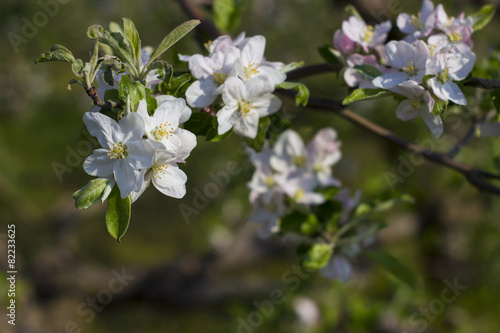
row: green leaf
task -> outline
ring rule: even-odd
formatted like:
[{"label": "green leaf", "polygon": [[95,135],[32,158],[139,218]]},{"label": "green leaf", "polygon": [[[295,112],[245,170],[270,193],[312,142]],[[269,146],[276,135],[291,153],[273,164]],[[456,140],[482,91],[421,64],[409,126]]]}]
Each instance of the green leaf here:
[{"label": "green leaf", "polygon": [[92,39],[96,40],[105,45],[109,46],[115,55],[125,62],[132,66],[134,65],[131,47],[128,42],[124,35],[120,32],[110,32],[105,30],[102,26],[98,25],[93,25],[88,28],[87,33],[88,37]]},{"label": "green leaf", "polygon": [[376,264],[377,264],[386,270],[392,275],[396,278],[400,280],[408,285],[413,288],[416,288],[417,279],[414,273],[404,264],[396,258],[387,254],[386,252],[372,250],[374,251],[370,251],[364,252],[364,255]]},{"label": "green leaf", "polygon": [[73,196],[75,203],[76,208],[81,209],[85,209],[89,208],[99,201],[106,188],[108,184],[108,179],[97,178],[92,180],[86,185],[78,191],[74,192]]},{"label": "green leaf", "polygon": [[82,60],[80,59],[76,59],[75,62],[73,62],[71,66],[72,68],[73,73],[78,77],[83,77],[84,75],[84,69],[85,67]]},{"label": "green leaf", "polygon": [[43,62],[62,61],[67,62],[71,64],[75,62],[75,59],[72,53],[65,47],[61,45],[57,44],[55,44],[50,48],[49,52],[41,54],[38,58],[34,60],[35,62],[36,63]]},{"label": "green leaf", "polygon": [[193,112],[190,118],[184,125],[184,129],[185,129],[199,136],[206,136],[207,132],[213,127],[212,122],[213,117],[207,112]]},{"label": "green leaf", "polygon": [[177,27],[169,33],[152,53],[150,60],[146,66],[146,67],[165,52],[198,25],[201,23],[199,20],[192,20],[185,22]]},{"label": "green leaf", "polygon": [[132,49],[132,55],[136,61],[137,67],[141,61],[141,41],[137,30],[134,24],[131,19],[127,18],[123,18],[124,34],[128,41]]},{"label": "green leaf", "polygon": [[477,12],[471,15],[471,17],[473,21],[473,25],[472,27],[474,31],[477,31],[482,29],[491,21],[495,14],[496,9],[494,5],[485,5]]},{"label": "green leaf", "polygon": [[354,69],[359,73],[365,77],[366,79],[371,80],[376,77],[382,75],[382,74],[376,67],[369,65],[364,64],[366,65],[358,65],[354,66]]},{"label": "green leaf", "polygon": [[434,96],[432,96],[435,102],[432,112],[434,115],[438,116],[443,113],[447,110],[449,101],[448,100],[444,101],[437,97],[432,94]]},{"label": "green leaf", "polygon": [[138,82],[133,82],[129,75],[122,75],[119,85],[119,98],[122,102],[126,103],[129,95],[130,97],[130,101],[132,109],[135,109],[135,107],[140,101],[146,97],[146,93],[144,85]]},{"label": "green leaf", "polygon": [[218,119],[219,118],[211,116],[212,122],[212,127],[207,131],[205,139],[210,142],[218,142],[223,140],[232,134],[233,130],[233,129],[230,130],[223,134],[219,134],[218,131]]},{"label": "green leaf", "polygon": [[128,197],[124,199],[121,198],[120,193],[118,186],[115,186],[109,195],[108,199],[106,215],[106,223],[108,231],[115,239],[119,242],[127,230],[129,225],[131,213],[131,205],[130,198]]},{"label": "green leaf", "polygon": [[158,87],[161,93],[174,96],[175,97],[185,97],[185,93],[189,86],[189,84],[195,80],[190,73],[186,73],[179,76],[170,76],[170,80],[160,83]]},{"label": "green leaf", "polygon": [[314,214],[307,214],[304,212],[295,210],[281,218],[280,223],[280,233],[284,234],[288,232],[294,232],[305,235],[312,235],[317,233],[319,226],[319,222],[317,218]]},{"label": "green leaf", "polygon": [[347,105],[357,101],[363,101],[376,99],[384,97],[391,96],[395,94],[390,91],[382,89],[356,89],[347,98],[346,97],[342,103],[343,105]]},{"label": "green leaf", "polygon": [[329,244],[319,243],[314,243],[303,259],[302,264],[306,269],[311,270],[319,270],[327,265],[333,253],[333,248]]},{"label": "green leaf", "polygon": [[293,90],[297,91],[295,98],[296,105],[299,106],[299,105],[306,106],[308,102],[310,93],[308,88],[303,84],[302,83],[290,82],[282,82],[275,87],[278,89],[284,89],[289,90],[293,89]]},{"label": "green leaf", "polygon": [[244,140],[246,144],[257,152],[261,152],[264,146],[266,139],[266,134],[271,124],[271,120],[270,117],[264,117],[259,119],[259,123],[258,132],[255,138],[253,139],[252,139],[245,137]]},{"label": "green leaf", "polygon": [[160,78],[165,82],[169,83],[172,78],[173,74],[173,69],[172,65],[167,62],[163,60],[158,60],[158,59],[153,62],[147,67],[145,72],[148,73],[153,70],[157,70],[158,76]]},{"label": "green leaf", "polygon": [[236,29],[239,25],[241,21],[241,16],[240,1],[232,0],[214,0],[213,4],[214,22],[218,29],[226,32],[230,32]]},{"label": "green leaf", "polygon": [[304,62],[302,61],[300,62],[294,62],[287,64],[279,70],[281,71],[279,72],[286,73],[287,73],[296,69],[300,68],[304,66]]},{"label": "green leaf", "polygon": [[346,66],[346,62],[344,58],[341,53],[329,45],[325,45],[321,47],[318,47],[317,49],[322,58],[329,64],[335,67],[342,66]]},{"label": "green leaf", "polygon": [[147,109],[149,114],[152,115],[153,115],[158,106],[156,98],[154,98],[151,94],[151,89],[147,88],[146,89],[146,95]]}]

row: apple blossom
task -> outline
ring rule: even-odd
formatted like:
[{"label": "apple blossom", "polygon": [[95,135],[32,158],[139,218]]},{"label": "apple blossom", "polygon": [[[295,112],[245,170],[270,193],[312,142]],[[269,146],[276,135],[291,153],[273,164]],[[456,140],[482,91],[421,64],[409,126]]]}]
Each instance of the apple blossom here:
[{"label": "apple blossom", "polygon": [[347,59],[347,64],[349,67],[345,69],[344,75],[344,79],[347,85],[351,87],[359,87],[360,89],[371,88],[371,89],[375,88],[371,80],[365,78],[353,67],[359,65],[368,65],[376,67],[380,67],[379,63],[375,55],[368,55],[364,56],[356,53],[351,55]]},{"label": "apple blossom", "polygon": [[103,148],[97,149],[84,161],[84,169],[88,174],[102,178],[107,178],[114,176],[122,197],[125,198],[137,187],[141,184],[142,180],[143,170],[153,166],[155,156],[155,152],[149,140],[142,139],[145,131],[145,125],[141,116],[136,113],[132,113],[126,116],[118,123],[109,117],[97,112],[87,112],[84,116],[84,122],[89,132],[92,136],[96,137]]},{"label": "apple blossom", "polygon": [[397,25],[400,30],[404,33],[408,35],[404,40],[409,43],[414,43],[416,40],[424,38],[430,35],[433,30],[435,26],[436,14],[435,16],[434,6],[433,2],[429,0],[424,0],[422,4],[422,8],[417,16],[404,13],[399,14],[397,18]]},{"label": "apple blossom", "polygon": [[368,25],[361,19],[354,16],[351,16],[347,21],[342,22],[342,31],[349,39],[358,44],[362,47],[365,52],[369,52],[369,48],[373,48],[384,43],[387,37],[388,32],[392,29],[392,25],[390,21],[386,21],[380,24],[374,26]]},{"label": "apple blossom", "polygon": [[429,50],[424,42],[419,40],[415,44],[415,46],[403,41],[392,41],[387,44],[385,48],[385,54],[387,59],[388,65],[393,67],[399,70],[387,73],[375,78],[372,83],[377,87],[382,88],[390,88],[408,80],[412,80],[421,83],[423,78],[426,73],[426,65],[430,58]]},{"label": "apple blossom", "polygon": [[232,77],[227,80],[222,93],[222,97],[224,102],[224,106],[217,114],[218,124],[218,134],[224,134],[234,127],[234,132],[250,138],[255,138],[257,134],[259,121],[260,117],[265,117],[274,113],[281,108],[281,101],[275,96],[271,94],[274,90],[274,86],[271,80],[268,76],[256,76],[245,83],[238,78]]}]

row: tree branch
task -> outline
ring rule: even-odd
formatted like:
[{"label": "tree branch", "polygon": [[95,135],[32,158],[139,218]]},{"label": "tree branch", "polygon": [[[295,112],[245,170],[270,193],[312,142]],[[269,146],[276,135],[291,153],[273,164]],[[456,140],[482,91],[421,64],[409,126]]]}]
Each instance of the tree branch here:
[{"label": "tree branch", "polygon": [[222,34],[219,30],[210,19],[207,19],[204,13],[195,5],[191,1],[187,0],[178,0],[181,7],[188,17],[201,21],[200,27],[210,38],[214,39],[222,35]]},{"label": "tree branch", "polygon": [[481,88],[489,90],[498,89],[500,88],[500,81],[493,80],[489,79],[474,77],[464,83],[464,86],[469,86]]},{"label": "tree branch", "polygon": [[86,87],[84,87],[85,90],[88,95],[93,101],[94,105],[98,106],[99,107],[103,110],[109,110],[115,107],[119,107],[122,105],[121,102],[117,102],[109,100],[104,101],[103,99],[99,97],[96,89],[92,86],[90,89]]}]

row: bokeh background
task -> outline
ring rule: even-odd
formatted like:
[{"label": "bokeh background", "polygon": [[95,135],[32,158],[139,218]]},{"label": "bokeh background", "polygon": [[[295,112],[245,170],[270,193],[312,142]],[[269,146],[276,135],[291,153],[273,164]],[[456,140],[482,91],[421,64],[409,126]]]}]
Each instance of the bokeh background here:
[{"label": "bokeh background", "polygon": [[[78,58],[87,59],[93,44],[86,36],[87,26],[132,18],[141,34],[143,45],[156,45],[168,31],[188,19],[174,0],[62,1],[55,15],[15,51],[7,36],[10,31],[21,36],[25,18],[32,23],[34,15],[43,9],[37,1],[1,0],[0,7],[1,46],[0,51],[0,229],[1,297],[0,322],[1,332],[391,332],[500,332],[500,202],[498,197],[480,193],[455,172],[427,162],[417,166],[395,189],[415,196],[415,204],[400,207],[387,215],[387,227],[379,236],[375,245],[405,262],[418,275],[418,285],[414,290],[362,259],[355,262],[355,274],[346,284],[311,275],[304,278],[288,273],[297,263],[293,239],[259,239],[256,227],[246,222],[251,210],[246,184],[254,171],[238,148],[241,141],[235,134],[219,144],[200,141],[184,168],[188,176],[188,193],[183,200],[170,199],[150,189],[133,206],[131,226],[119,245],[108,235],[104,221],[105,207],[99,204],[86,211],[76,210],[71,194],[89,181],[81,166],[85,156],[68,157],[77,147],[84,113],[92,106],[84,91],[75,86],[71,92],[65,88],[72,75],[67,63],[33,64],[33,59],[56,43],[67,46]],[[344,1],[322,0],[245,0],[241,29],[249,35],[264,34],[267,39],[267,59],[287,62],[304,60],[307,65],[322,62],[315,47],[332,43],[332,35],[346,17],[342,8],[353,3],[368,21],[378,21],[396,17],[399,12],[418,13],[421,1],[375,0]],[[409,159],[407,153],[333,115],[309,110],[300,110],[288,102],[286,112],[293,116],[292,125],[308,140],[320,127],[335,127],[343,143],[343,158],[333,171],[351,190],[362,189],[364,201],[392,193],[385,176],[388,171],[397,174],[401,159]],[[395,103],[386,99],[376,103],[361,103],[353,109],[410,140],[434,140],[422,120],[403,123],[394,117]],[[6,325],[6,225],[15,223],[17,231],[17,326]],[[202,209],[187,220],[180,214],[180,203],[194,207],[194,194],[212,181],[209,174],[225,170],[229,163],[237,163],[241,171]],[[492,170],[500,149],[497,139],[473,139],[457,159]],[[446,151],[466,132],[476,108],[450,111],[444,139],[435,145],[437,150]],[[487,28],[473,35],[478,63],[500,44],[500,17],[496,17]],[[315,96],[342,98],[347,92],[333,73],[304,80]],[[476,12],[485,1],[442,1],[450,15]],[[202,52],[194,32],[163,58],[174,62],[176,53],[192,54]],[[285,300],[266,315],[255,315],[259,304],[268,299],[275,288],[284,292]],[[449,304],[438,306],[447,280],[467,287]],[[121,292],[109,293],[109,283],[123,270],[131,277]],[[110,303],[90,312],[89,299],[111,295]],[[53,169],[54,161],[70,167],[60,181]],[[257,327],[243,327],[242,321],[255,320],[265,318]],[[395,28],[389,38],[401,38]],[[209,10],[208,1],[195,1]],[[434,310],[426,315],[420,312],[431,306]]]}]

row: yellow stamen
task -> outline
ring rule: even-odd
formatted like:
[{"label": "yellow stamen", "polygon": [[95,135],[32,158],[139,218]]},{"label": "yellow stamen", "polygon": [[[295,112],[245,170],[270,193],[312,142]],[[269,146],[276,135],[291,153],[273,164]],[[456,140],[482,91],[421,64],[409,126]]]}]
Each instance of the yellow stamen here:
[{"label": "yellow stamen", "polygon": [[172,126],[171,126],[169,122],[164,122],[166,123],[161,124],[155,128],[150,132],[153,137],[155,141],[160,141],[165,138],[165,139],[169,139],[170,136],[173,135],[174,131]]},{"label": "yellow stamen", "polygon": [[229,75],[225,74],[220,68],[218,69],[213,69],[212,76],[213,80],[216,84],[220,85],[224,84],[228,76]]},{"label": "yellow stamen", "polygon": [[260,66],[258,64],[254,63],[250,63],[249,66],[244,68],[244,72],[246,79],[249,79],[254,76],[258,74],[259,74],[259,70],[258,70]]},{"label": "yellow stamen", "polygon": [[168,167],[169,167],[169,163],[161,164],[155,163],[152,168],[153,171],[158,179],[161,179],[161,176],[165,174]]},{"label": "yellow stamen", "polygon": [[363,40],[363,41],[367,43],[371,43],[372,39],[373,39],[374,31],[374,27],[370,25],[369,25],[365,27],[365,34]]},{"label": "yellow stamen", "polygon": [[127,150],[127,146],[122,144],[122,142],[120,142],[117,144],[113,143],[113,148],[108,151],[107,156],[111,157],[109,158],[112,159],[122,159],[128,156]]},{"label": "yellow stamen", "polygon": [[409,75],[411,76],[415,76],[418,74],[418,70],[419,69],[415,68],[415,64],[411,60],[407,60],[404,67],[401,69]]},{"label": "yellow stamen", "polygon": [[243,117],[247,117],[249,114],[252,115],[251,111],[255,109],[255,106],[247,101],[245,100],[241,100],[239,103],[239,110]]},{"label": "yellow stamen", "polygon": [[306,158],[303,156],[294,156],[292,160],[293,163],[298,166],[303,167],[306,165]]}]

